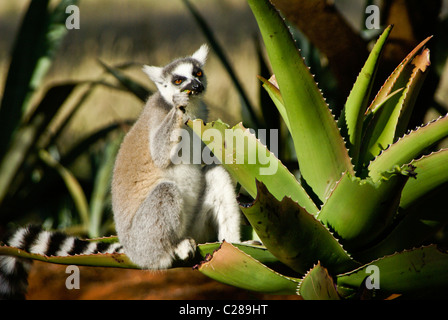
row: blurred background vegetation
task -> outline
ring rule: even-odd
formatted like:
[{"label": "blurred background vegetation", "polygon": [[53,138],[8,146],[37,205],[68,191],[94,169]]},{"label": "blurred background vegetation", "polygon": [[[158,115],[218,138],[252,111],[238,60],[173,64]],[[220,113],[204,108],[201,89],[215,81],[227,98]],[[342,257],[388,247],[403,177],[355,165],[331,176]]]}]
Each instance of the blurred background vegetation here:
[{"label": "blurred background vegetation", "polygon": [[[0,115],[0,234],[11,224],[41,223],[50,228],[57,228],[92,237],[114,233],[109,192],[109,183],[115,154],[122,137],[142,109],[144,99],[155,88],[140,70],[142,64],[163,65],[177,57],[190,54],[207,41],[213,49],[206,67],[209,85],[205,99],[211,110],[210,121],[219,118],[232,125],[243,120],[246,126],[254,128],[283,128],[282,133],[287,132],[256,77],[259,73],[268,79],[269,71],[258,36],[258,28],[247,4],[242,0],[131,0],[50,0],[0,1],[0,84],[2,101]],[[430,34],[435,36],[430,42],[432,66],[420,95],[411,129],[448,111],[448,1],[385,0],[381,1],[329,0],[272,0],[287,20],[308,64],[333,111],[337,116],[367,56],[369,46],[381,30],[365,30],[365,7],[372,3],[381,5],[381,26],[395,24],[378,75],[378,87],[411,49]],[[80,8],[80,30],[65,30],[65,7],[74,3]],[[294,168],[294,155],[288,150],[288,136],[281,139],[279,156],[287,166]]]}]

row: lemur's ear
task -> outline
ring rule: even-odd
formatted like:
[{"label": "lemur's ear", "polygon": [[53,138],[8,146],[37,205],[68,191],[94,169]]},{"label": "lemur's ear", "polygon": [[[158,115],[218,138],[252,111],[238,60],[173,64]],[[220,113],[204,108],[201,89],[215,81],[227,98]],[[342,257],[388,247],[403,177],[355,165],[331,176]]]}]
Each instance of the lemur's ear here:
[{"label": "lemur's ear", "polygon": [[205,64],[209,50],[207,44],[203,44],[191,57],[199,62],[202,66]]},{"label": "lemur's ear", "polygon": [[154,83],[158,83],[163,82],[162,73],[163,68],[161,67],[152,66],[144,65],[142,70],[143,70],[144,73],[148,75],[148,76]]}]

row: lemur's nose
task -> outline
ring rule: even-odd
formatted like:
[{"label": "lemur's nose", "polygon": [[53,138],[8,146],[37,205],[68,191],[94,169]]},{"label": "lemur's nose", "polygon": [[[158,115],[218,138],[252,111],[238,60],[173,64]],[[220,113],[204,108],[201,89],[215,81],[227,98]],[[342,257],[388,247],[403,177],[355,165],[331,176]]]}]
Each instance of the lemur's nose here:
[{"label": "lemur's nose", "polygon": [[195,79],[185,86],[184,90],[191,90],[192,94],[197,94],[201,93],[204,89],[204,88],[203,84],[199,81]]},{"label": "lemur's nose", "polygon": [[202,92],[203,89],[204,91],[204,86],[199,81],[195,80],[194,80],[191,87],[193,90],[194,91],[198,92],[196,93]]}]

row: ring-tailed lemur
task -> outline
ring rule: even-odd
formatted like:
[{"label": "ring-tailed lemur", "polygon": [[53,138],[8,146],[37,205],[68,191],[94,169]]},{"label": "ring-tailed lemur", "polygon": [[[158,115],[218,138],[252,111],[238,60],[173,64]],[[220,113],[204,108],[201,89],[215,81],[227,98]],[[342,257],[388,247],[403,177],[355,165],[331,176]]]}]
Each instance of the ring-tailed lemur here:
[{"label": "ring-tailed lemur", "polygon": [[[3,243],[32,253],[63,256],[78,254],[103,253],[126,253],[133,262],[145,269],[161,269],[170,267],[175,258],[185,259],[194,254],[196,243],[217,240],[240,242],[240,213],[230,175],[220,166],[203,166],[199,164],[175,164],[171,162],[171,154],[177,151],[176,145],[179,140],[180,130],[187,130],[193,140],[194,136],[185,123],[189,119],[201,118],[206,122],[208,111],[201,99],[207,84],[203,69],[208,53],[207,45],[203,45],[192,56],[175,60],[163,68],[146,66],[142,69],[157,86],[158,91],[149,98],[139,118],[123,140],[115,164],[112,185],[112,202],[116,227],[120,242],[110,245],[100,242],[85,241],[56,232],[49,232],[35,226],[18,229]],[[24,298],[27,285],[27,275],[31,262],[23,258],[0,256],[0,298]]]},{"label": "ring-tailed lemur", "polygon": [[182,130],[189,133],[191,143],[195,137],[191,130],[185,123],[189,119],[200,118],[206,122],[208,111],[201,99],[207,85],[203,69],[209,49],[203,44],[192,56],[175,60],[164,67],[145,66],[143,70],[156,85],[159,90],[149,98],[138,120],[124,138],[116,159],[112,184],[112,201],[116,230],[125,252],[135,264],[150,269],[158,269],[170,267],[175,258],[185,259],[194,254],[197,243],[215,240],[240,242],[240,212],[231,178],[222,166],[203,166],[199,164],[175,164],[171,161],[173,153],[176,153]]},{"label": "ring-tailed lemur", "polygon": [[[121,243],[111,243],[87,241],[59,232],[52,232],[44,230],[41,226],[31,225],[17,230],[10,235],[5,237],[3,244],[31,253],[49,256],[64,256],[99,253],[122,253],[123,249]],[[0,299],[24,299],[27,288],[27,282],[28,272],[31,266],[32,261],[28,259],[10,256],[0,256]]]}]

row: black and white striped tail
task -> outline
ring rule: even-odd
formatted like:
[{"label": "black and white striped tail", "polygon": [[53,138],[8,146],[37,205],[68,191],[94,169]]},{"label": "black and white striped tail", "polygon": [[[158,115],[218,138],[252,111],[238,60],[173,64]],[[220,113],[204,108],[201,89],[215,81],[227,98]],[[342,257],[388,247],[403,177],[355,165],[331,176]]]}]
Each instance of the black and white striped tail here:
[{"label": "black and white striped tail", "polygon": [[[37,254],[49,256],[66,256],[84,254],[107,253],[123,253],[122,245],[118,243],[110,243],[87,241],[58,232],[52,232],[43,230],[40,226],[29,226],[17,230],[3,242],[5,245],[18,248],[27,252]],[[0,256],[0,299],[24,299],[28,284],[27,278],[32,262],[31,260],[18,257],[8,256]]]}]

